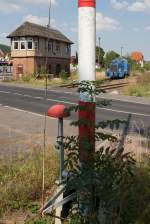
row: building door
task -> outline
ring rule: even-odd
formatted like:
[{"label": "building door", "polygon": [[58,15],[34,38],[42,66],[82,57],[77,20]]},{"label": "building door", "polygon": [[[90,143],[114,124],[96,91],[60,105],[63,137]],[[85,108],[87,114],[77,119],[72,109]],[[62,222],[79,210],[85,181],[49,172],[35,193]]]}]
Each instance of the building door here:
[{"label": "building door", "polygon": [[69,73],[69,68],[67,64],[65,67],[65,71],[68,75]]},{"label": "building door", "polygon": [[51,70],[51,65],[49,63],[48,69],[48,73],[51,74],[52,73]]},{"label": "building door", "polygon": [[58,64],[56,66],[56,76],[60,76],[59,75],[61,71],[61,66],[62,65]]},{"label": "building door", "polygon": [[23,72],[23,65],[21,64],[20,63],[17,67],[17,74],[21,74],[22,76]]}]

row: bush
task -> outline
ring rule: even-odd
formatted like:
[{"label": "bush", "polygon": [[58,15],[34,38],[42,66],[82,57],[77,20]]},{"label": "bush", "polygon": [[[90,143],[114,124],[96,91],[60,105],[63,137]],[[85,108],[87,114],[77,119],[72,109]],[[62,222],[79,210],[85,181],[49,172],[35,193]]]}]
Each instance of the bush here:
[{"label": "bush", "polygon": [[68,79],[70,75],[64,71],[61,71],[61,73],[59,75],[62,80],[67,80]]},{"label": "bush", "polygon": [[144,69],[148,71],[150,71],[150,62],[148,62],[144,64]]},{"label": "bush", "polygon": [[141,67],[139,64],[135,63],[132,63],[134,64],[131,64],[131,70],[134,71],[138,71],[142,68]]},{"label": "bush", "polygon": [[24,74],[21,76],[21,80],[24,82],[30,82],[31,78],[32,77],[28,74]]},{"label": "bush", "polygon": [[146,224],[150,222],[150,155],[146,154],[143,158],[141,163],[137,164],[132,177],[131,184],[127,187],[129,188],[124,191],[124,198],[123,203],[122,210],[124,213],[122,217],[123,221],[124,224],[129,223],[142,224]]},{"label": "bush", "polygon": [[[94,158],[95,158],[93,171],[92,169],[86,166],[78,170],[76,164],[74,169],[71,170],[72,174],[71,180],[69,180],[70,187],[73,187],[77,192],[77,199],[76,204],[79,205],[78,210],[76,210],[76,213],[71,214],[66,223],[76,224],[74,223],[82,224],[86,223],[87,224],[130,224],[128,223],[137,224],[146,224],[150,222],[150,155],[145,155],[141,163],[135,162],[130,153],[124,153],[118,154],[116,150],[110,150],[108,147],[105,151],[102,147],[99,151],[96,152]],[[92,213],[88,212],[84,214],[85,208],[89,206],[90,198],[90,190],[92,193],[92,197],[94,197],[94,208],[92,205]],[[73,156],[73,160],[75,163],[75,153],[71,152],[67,155],[70,157]],[[81,203],[85,207],[81,208]]]}]

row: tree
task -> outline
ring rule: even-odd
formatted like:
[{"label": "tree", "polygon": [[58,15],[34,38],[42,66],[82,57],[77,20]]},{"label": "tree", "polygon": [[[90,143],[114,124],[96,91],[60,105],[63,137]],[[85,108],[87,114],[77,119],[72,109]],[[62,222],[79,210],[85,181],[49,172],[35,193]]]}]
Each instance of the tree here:
[{"label": "tree", "polygon": [[116,52],[114,51],[108,51],[105,56],[105,67],[107,68],[110,64],[112,61],[113,60],[121,56]]},{"label": "tree", "polygon": [[0,49],[6,54],[11,52],[11,50],[10,46],[2,44],[0,44]]},{"label": "tree", "polygon": [[100,64],[103,68],[104,64],[104,57],[105,53],[103,49],[104,48],[98,48],[100,47],[96,46],[96,63],[100,63]]},{"label": "tree", "polygon": [[131,72],[132,71],[137,71],[141,70],[141,68],[140,64],[139,64],[133,60],[132,60],[130,56],[126,56],[125,58],[127,59],[130,67]]}]

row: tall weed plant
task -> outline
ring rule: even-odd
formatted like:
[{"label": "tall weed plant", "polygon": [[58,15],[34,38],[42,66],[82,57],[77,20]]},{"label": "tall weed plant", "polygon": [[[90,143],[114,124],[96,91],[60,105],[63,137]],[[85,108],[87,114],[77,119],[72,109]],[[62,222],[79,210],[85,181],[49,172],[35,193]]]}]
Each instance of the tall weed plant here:
[{"label": "tall weed plant", "polygon": [[[67,158],[65,164],[69,175],[66,183],[68,192],[72,191],[72,190],[76,192],[76,200],[74,200],[71,211],[65,223],[92,224],[146,224],[150,222],[150,162],[148,154],[143,160],[143,163],[135,162],[134,155],[125,152],[123,146],[118,148],[118,139],[115,134],[109,133],[108,128],[113,130],[117,129],[122,125],[127,125],[127,121],[113,120],[109,120],[98,122],[96,125],[85,118],[85,120],[78,120],[72,123],[72,125],[90,130],[92,127],[95,128],[95,134],[94,139],[89,140],[88,136],[79,137],[77,136],[70,136],[66,137],[64,145],[67,154]],[[84,81],[80,86],[79,92],[87,92],[88,90],[91,96],[97,93],[93,91],[93,84]],[[79,106],[70,108],[69,111],[82,111],[91,109],[89,105],[83,108]],[[102,101],[97,104],[100,106],[107,106],[106,102]],[[93,150],[93,142],[100,146],[97,147],[95,153]],[[104,140],[108,143],[105,147],[100,145]],[[85,156],[85,160],[81,159],[81,151]]]}]

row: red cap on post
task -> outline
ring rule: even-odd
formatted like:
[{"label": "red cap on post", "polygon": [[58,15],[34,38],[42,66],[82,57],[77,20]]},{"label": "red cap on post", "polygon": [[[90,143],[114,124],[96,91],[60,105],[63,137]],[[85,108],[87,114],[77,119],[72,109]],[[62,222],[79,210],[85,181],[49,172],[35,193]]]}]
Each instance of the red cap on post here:
[{"label": "red cap on post", "polygon": [[68,117],[70,115],[68,111],[67,113],[65,110],[67,108],[63,105],[55,105],[51,107],[48,109],[48,116],[56,118],[60,119],[58,118],[60,118],[63,119],[61,118]]},{"label": "red cap on post", "polygon": [[78,7],[91,7],[95,8],[96,6],[96,0],[78,0]]}]

